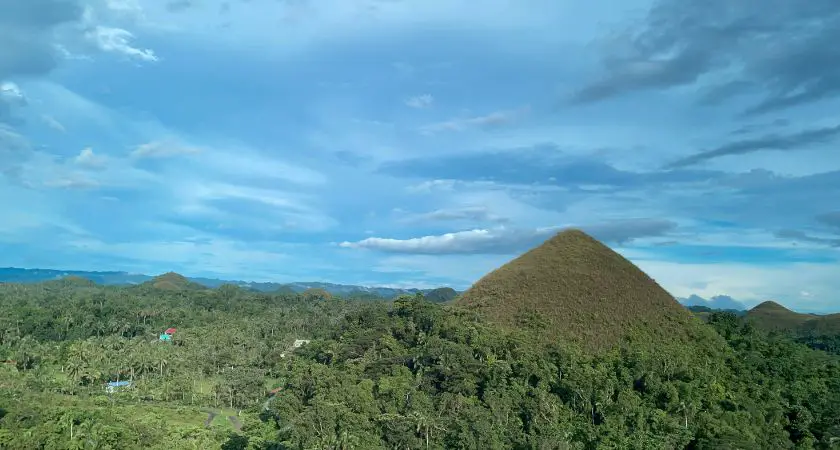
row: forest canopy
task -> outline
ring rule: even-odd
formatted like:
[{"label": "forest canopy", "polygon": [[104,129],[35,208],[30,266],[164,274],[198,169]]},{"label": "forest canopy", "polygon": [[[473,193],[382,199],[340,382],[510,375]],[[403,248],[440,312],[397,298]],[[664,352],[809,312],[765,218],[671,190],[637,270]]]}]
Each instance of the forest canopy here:
[{"label": "forest canopy", "polygon": [[[784,334],[769,333],[730,313],[712,313],[708,318],[709,340],[724,342],[701,353],[680,343],[640,336],[605,352],[591,353],[564,341],[546,340],[536,328],[502,328],[462,309],[427,301],[422,295],[401,297],[393,301],[351,300],[310,295],[255,293],[229,286],[219,289],[160,289],[153,286],[103,287],[72,280],[29,285],[0,284],[0,399],[0,448],[113,448],[339,449],[358,448],[538,448],[542,449],[657,448],[721,449],[836,448],[840,443],[840,357],[809,348]],[[177,328],[168,342],[159,337],[169,327]],[[109,389],[106,382],[129,381],[129,385]],[[310,341],[294,349],[295,340]]]}]

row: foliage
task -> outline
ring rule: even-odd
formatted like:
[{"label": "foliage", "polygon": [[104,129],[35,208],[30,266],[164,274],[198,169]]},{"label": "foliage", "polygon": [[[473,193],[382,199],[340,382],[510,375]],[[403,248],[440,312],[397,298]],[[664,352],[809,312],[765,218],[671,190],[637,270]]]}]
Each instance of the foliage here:
[{"label": "foliage", "polygon": [[[648,334],[629,334],[619,345],[591,353],[569,341],[547,341],[535,330],[501,328],[466,310],[428,302],[420,295],[379,302],[256,293],[230,286],[212,290],[161,290],[150,284],[123,288],[64,283],[0,286],[0,359],[10,363],[0,365],[0,448],[24,449],[139,448],[309,449],[444,448],[530,449],[717,449],[836,448],[840,443],[840,357],[811,349],[782,335],[769,335],[733,314],[713,313],[693,344]],[[131,380],[132,386],[107,395],[105,381]],[[158,333],[172,325],[178,329],[171,342],[158,341]],[[311,343],[290,351],[294,339],[312,339]]]}]

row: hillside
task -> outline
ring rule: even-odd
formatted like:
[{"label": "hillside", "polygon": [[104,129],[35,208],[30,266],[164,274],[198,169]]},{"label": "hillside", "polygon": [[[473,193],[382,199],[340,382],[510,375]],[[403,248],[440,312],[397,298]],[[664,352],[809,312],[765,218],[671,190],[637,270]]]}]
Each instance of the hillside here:
[{"label": "hillside", "polygon": [[447,287],[440,288],[434,289],[424,294],[425,299],[432,302],[441,303],[447,302],[457,298],[458,292],[451,288]]},{"label": "hillside", "polygon": [[151,286],[157,289],[170,290],[199,290],[207,288],[200,284],[191,281],[182,275],[173,272],[169,272],[155,277],[151,280],[142,284],[144,285]]},{"label": "hillside", "polygon": [[550,338],[560,337],[578,342],[587,347],[609,347],[620,342],[635,331],[650,332],[660,338],[673,338],[690,334],[698,325],[697,321],[667,292],[637,267],[616,252],[579,230],[566,230],[487,275],[474,284],[455,304],[465,308],[478,311],[482,316],[507,326],[538,326]]},{"label": "hillside", "polygon": [[757,327],[767,331],[785,331],[797,334],[833,334],[840,333],[840,314],[819,315],[794,312],[773,301],[765,301],[747,312],[746,319]]}]

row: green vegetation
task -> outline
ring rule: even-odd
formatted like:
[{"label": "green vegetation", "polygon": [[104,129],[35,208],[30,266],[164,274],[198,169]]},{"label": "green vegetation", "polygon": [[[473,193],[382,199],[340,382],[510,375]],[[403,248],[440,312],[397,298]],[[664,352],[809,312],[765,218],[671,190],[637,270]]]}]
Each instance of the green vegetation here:
[{"label": "green vegetation", "polygon": [[[520,293],[512,292],[513,301],[530,296],[555,299],[581,309],[583,317],[555,335],[545,325],[559,326],[569,312],[533,316],[519,326],[510,322],[497,323],[484,311],[431,302],[419,294],[390,301],[352,300],[319,294],[259,293],[228,285],[210,290],[175,282],[159,288],[152,283],[128,287],[104,287],[69,279],[33,285],[0,284],[0,366],[0,449],[443,449],[827,449],[840,448],[840,356],[806,347],[785,334],[768,332],[728,312],[710,312],[707,325],[658,298],[659,312],[640,294],[614,294],[634,284],[619,284],[606,291],[567,280],[550,298],[525,289],[546,288],[540,251],[536,259],[517,266]],[[585,243],[572,258],[590,258],[581,265],[619,271],[617,283],[646,282],[647,295],[660,296],[654,284],[596,246]],[[596,350],[576,336],[584,320],[603,333],[623,332],[622,339],[600,339]],[[583,304],[597,294],[611,293],[621,306],[595,316],[594,307]],[[604,316],[618,311],[633,317],[637,324]],[[132,385],[107,392],[106,382],[130,381]],[[178,328],[170,341],[160,341],[157,336],[169,327]],[[589,295],[575,303],[563,289]],[[668,337],[657,334],[667,326],[675,327]],[[532,304],[538,311],[553,312],[547,305]],[[568,273],[571,261],[556,266]],[[295,348],[295,340],[312,340]]]},{"label": "green vegetation", "polygon": [[746,317],[749,322],[755,326],[766,331],[787,335],[810,347],[840,355],[840,314],[819,315],[798,313],[790,310],[779,304],[771,301],[766,301],[747,312]]},{"label": "green vegetation", "polygon": [[741,310],[723,309],[716,309],[705,306],[697,305],[693,305],[686,308],[696,317],[700,319],[704,322],[708,322],[713,314],[717,312],[725,312],[733,314],[740,317],[745,315],[746,311]]},{"label": "green vegetation", "polygon": [[819,315],[798,313],[790,310],[779,304],[771,301],[766,301],[749,310],[745,317],[758,327],[770,331],[790,331],[799,333],[840,334],[840,314]]}]

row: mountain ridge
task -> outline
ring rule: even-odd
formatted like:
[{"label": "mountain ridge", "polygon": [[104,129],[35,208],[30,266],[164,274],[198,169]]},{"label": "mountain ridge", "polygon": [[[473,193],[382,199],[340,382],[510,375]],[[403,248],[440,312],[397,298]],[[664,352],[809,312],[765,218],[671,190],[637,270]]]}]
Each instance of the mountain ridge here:
[{"label": "mountain ridge", "polygon": [[676,298],[680,303],[687,307],[696,306],[701,306],[713,309],[746,311],[749,308],[743,303],[727,295],[717,295],[707,299],[692,293],[689,297],[683,298]]},{"label": "mountain ridge", "polygon": [[[216,288],[225,284],[233,284],[243,288],[251,289],[261,292],[275,292],[281,290],[290,290],[296,293],[302,293],[309,289],[318,288],[323,289],[333,295],[359,295],[370,294],[386,298],[392,298],[406,294],[429,293],[441,288],[420,289],[416,288],[397,288],[377,286],[367,286],[316,281],[300,281],[284,283],[278,282],[254,282],[238,280],[228,280],[204,277],[188,277],[183,277],[190,282],[199,284],[208,288]],[[149,282],[164,274],[157,276],[119,271],[92,271],[5,267],[0,267],[0,283],[35,283],[58,280],[68,277],[75,277],[87,279],[97,284],[118,286],[129,285],[138,285]]]}]

